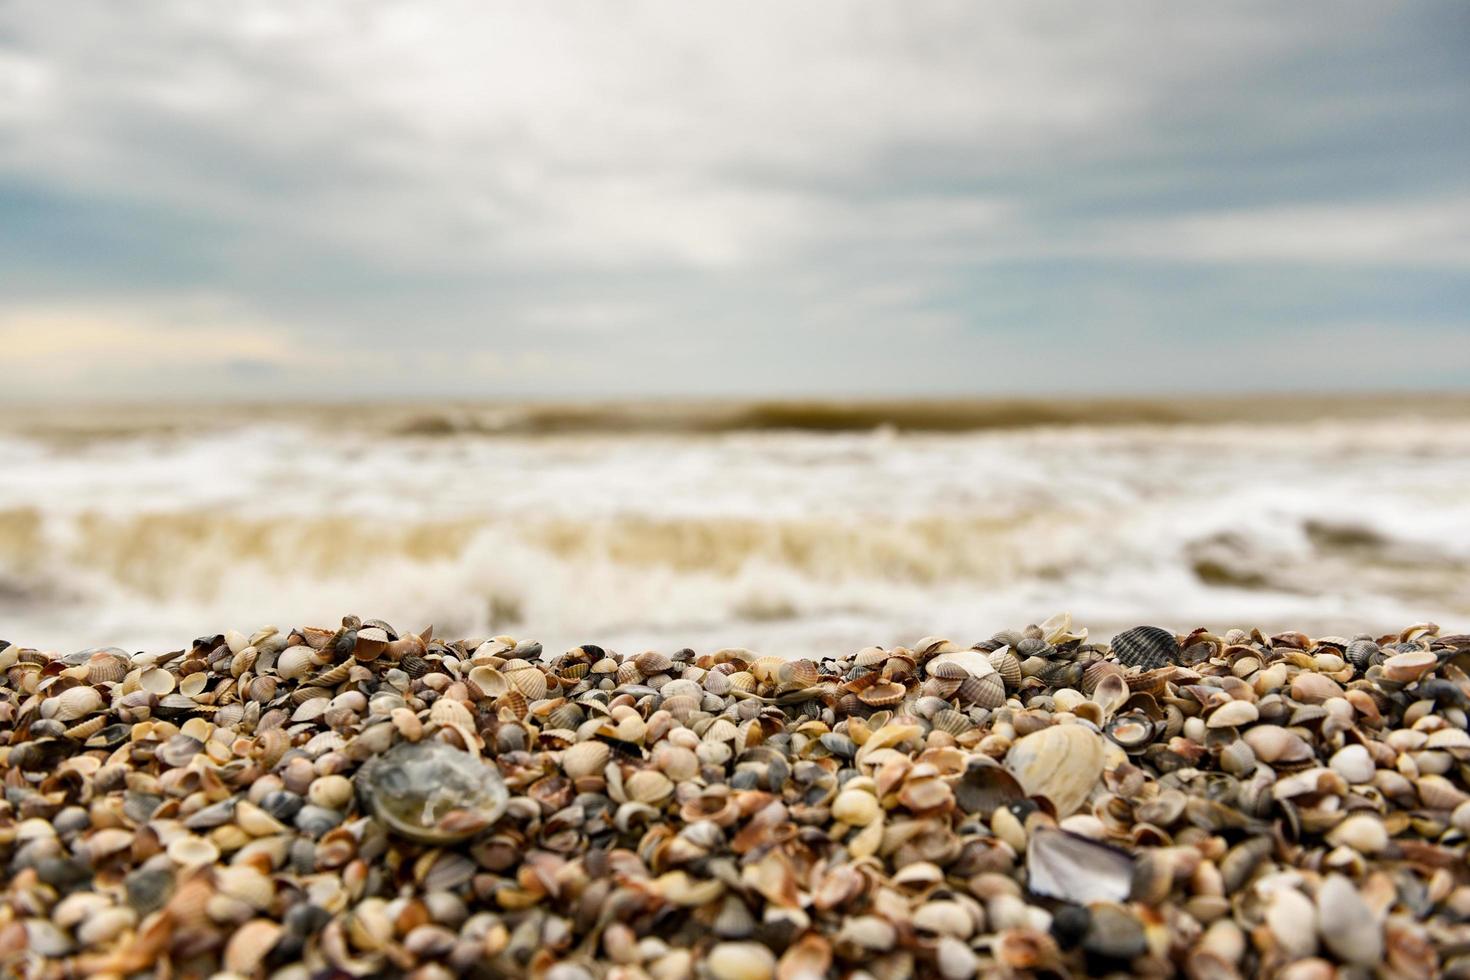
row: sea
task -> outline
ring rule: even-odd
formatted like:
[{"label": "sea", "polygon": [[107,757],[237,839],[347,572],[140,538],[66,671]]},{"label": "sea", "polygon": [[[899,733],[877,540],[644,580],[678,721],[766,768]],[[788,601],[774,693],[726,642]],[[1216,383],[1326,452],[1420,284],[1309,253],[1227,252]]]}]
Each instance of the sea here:
[{"label": "sea", "polygon": [[532,636],[552,652],[589,642],[616,650],[742,647],[789,657],[838,653],[939,635],[968,643],[1066,611],[1101,639],[1128,625],[1377,635],[1429,620],[1453,631],[1470,629],[1470,398],[1417,393],[1382,397],[878,402],[650,402],[637,404],[5,405],[0,413],[0,640],[64,652],[102,645],[137,650],[180,649],[197,635],[263,626],[332,625],[349,613],[443,636]]}]

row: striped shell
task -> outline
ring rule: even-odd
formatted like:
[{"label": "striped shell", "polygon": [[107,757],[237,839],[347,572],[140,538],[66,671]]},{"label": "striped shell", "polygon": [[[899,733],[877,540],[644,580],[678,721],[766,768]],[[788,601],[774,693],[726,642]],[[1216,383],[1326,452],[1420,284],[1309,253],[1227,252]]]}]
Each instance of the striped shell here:
[{"label": "striped shell", "polygon": [[757,681],[754,675],[747,671],[742,671],[728,676],[731,689],[744,692],[754,692],[758,686]]},{"label": "striped shell", "polygon": [[313,657],[315,651],[307,646],[301,645],[288,648],[281,653],[277,660],[276,669],[278,675],[285,680],[304,678],[315,664]]},{"label": "striped shell", "polygon": [[1144,670],[1152,670],[1174,663],[1178,657],[1179,647],[1173,633],[1158,627],[1148,626],[1138,626],[1115,635],[1111,643],[1111,649],[1115,657],[1125,665],[1138,667]]},{"label": "striped shell", "polygon": [[1081,681],[1081,690],[1090,696],[1104,677],[1114,675],[1123,675],[1123,669],[1113,662],[1100,660],[1092,663],[1085,669]]},{"label": "striped shell", "polygon": [[875,667],[883,663],[889,656],[887,651],[880,647],[872,646],[860,650],[853,659],[853,665],[861,667]]},{"label": "striped shell", "polygon": [[922,696],[939,699],[947,699],[953,696],[963,681],[963,679],[958,679],[935,677],[930,677],[923,684],[920,689]]},{"label": "striped shell", "polygon": [[504,674],[514,687],[518,690],[529,700],[539,700],[545,696],[549,687],[546,675],[540,669],[531,668],[511,671]]},{"label": "striped shell", "polygon": [[975,722],[965,713],[946,708],[935,713],[931,721],[934,728],[948,733],[955,736],[959,736],[975,728]]},{"label": "striped shell", "polygon": [[970,671],[958,663],[951,661],[942,661],[931,664],[928,672],[931,677],[946,679],[962,680],[971,675]]},{"label": "striped shell", "polygon": [[89,684],[112,683],[121,681],[126,675],[129,669],[128,663],[120,657],[104,653],[98,653],[89,658],[86,664],[87,668],[87,680]]},{"label": "striped shell", "polygon": [[1019,658],[1007,648],[1002,648],[991,653],[988,658],[992,666],[1001,676],[1006,686],[1011,689],[1018,688],[1022,682],[1023,678]]},{"label": "striped shell", "polygon": [[703,688],[709,693],[718,697],[722,697],[730,692],[732,686],[730,675],[721,671],[713,670],[706,673],[703,679]]},{"label": "striped shell", "polygon": [[962,682],[955,694],[961,701],[990,709],[1002,706],[1006,701],[1006,693],[1004,683],[998,672],[983,676],[972,676]]},{"label": "striped shell", "polygon": [[641,672],[634,661],[627,661],[617,666],[614,676],[617,684],[621,686],[640,683],[643,677]]},{"label": "striped shell", "polygon": [[354,661],[348,660],[312,677],[308,683],[313,686],[325,688],[332,688],[346,681],[350,675]]},{"label": "striped shell", "polygon": [[644,677],[667,672],[672,668],[673,662],[667,655],[656,651],[648,651],[633,658],[632,662]]},{"label": "striped shell", "polygon": [[815,685],[818,681],[820,675],[816,664],[808,658],[782,663],[777,669],[776,674],[777,682],[782,689],[800,689]]}]

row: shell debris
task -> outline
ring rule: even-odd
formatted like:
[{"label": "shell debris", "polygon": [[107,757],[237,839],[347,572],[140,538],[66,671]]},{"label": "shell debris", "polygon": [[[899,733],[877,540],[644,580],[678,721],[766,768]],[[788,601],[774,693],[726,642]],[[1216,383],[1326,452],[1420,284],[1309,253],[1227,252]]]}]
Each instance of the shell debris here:
[{"label": "shell debris", "polygon": [[1103,640],[1062,614],[966,644],[941,637],[784,660],[742,649],[615,652],[589,644],[558,654],[510,636],[456,640],[348,615],[338,627],[224,631],[162,653],[87,650],[67,656],[0,642],[0,973],[31,976],[397,977],[732,978],[1059,976],[1470,976],[1470,732],[1470,636],[1421,623],[1387,637],[1133,628]]}]

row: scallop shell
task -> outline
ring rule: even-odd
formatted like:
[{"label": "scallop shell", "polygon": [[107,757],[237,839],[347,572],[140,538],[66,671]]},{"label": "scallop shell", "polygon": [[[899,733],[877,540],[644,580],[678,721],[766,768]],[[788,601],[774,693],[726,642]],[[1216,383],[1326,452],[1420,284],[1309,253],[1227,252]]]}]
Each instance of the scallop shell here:
[{"label": "scallop shell", "polygon": [[971,672],[960,664],[953,661],[943,660],[929,664],[928,672],[931,677],[946,679],[962,680],[971,676]]},{"label": "scallop shell", "polygon": [[872,645],[861,650],[854,656],[853,661],[854,666],[869,668],[876,667],[885,662],[889,655],[888,651]]},{"label": "scallop shell", "polygon": [[624,790],[629,800],[650,805],[655,805],[668,799],[674,793],[675,784],[661,772],[651,769],[637,771],[624,779]]},{"label": "scallop shell", "polygon": [[303,645],[286,648],[279,656],[276,665],[276,672],[281,678],[289,680],[298,680],[306,676],[309,671],[315,666],[314,656],[316,652],[311,647]]},{"label": "scallop shell", "polygon": [[860,692],[858,696],[863,703],[871,707],[878,707],[894,705],[900,703],[906,695],[906,688],[901,684],[889,681],[881,681]]},{"label": "scallop shell", "polygon": [[103,728],[108,718],[104,715],[97,715],[84,722],[67,728],[64,733],[65,737],[73,741],[84,742]]},{"label": "scallop shell", "polygon": [[753,692],[758,688],[758,683],[754,675],[747,671],[742,671],[729,675],[729,683],[732,690],[747,692]]},{"label": "scallop shell", "polygon": [[348,660],[312,677],[308,683],[313,686],[324,688],[333,688],[345,682],[351,674],[355,661]]},{"label": "scallop shell", "polygon": [[1140,667],[1144,670],[1152,670],[1174,663],[1178,656],[1179,648],[1173,633],[1158,627],[1148,626],[1139,626],[1116,634],[1110,645],[1114,656],[1124,665]]},{"label": "scallop shell", "polygon": [[624,686],[641,683],[643,677],[642,673],[633,661],[626,661],[618,665],[614,675],[616,683],[620,686]]},{"label": "scallop shell", "polygon": [[1055,724],[1018,739],[1007,754],[1004,764],[1030,796],[1044,796],[1052,802],[1059,817],[1065,817],[1078,810],[1097,784],[1102,774],[1106,753],[1102,737],[1080,724]]}]

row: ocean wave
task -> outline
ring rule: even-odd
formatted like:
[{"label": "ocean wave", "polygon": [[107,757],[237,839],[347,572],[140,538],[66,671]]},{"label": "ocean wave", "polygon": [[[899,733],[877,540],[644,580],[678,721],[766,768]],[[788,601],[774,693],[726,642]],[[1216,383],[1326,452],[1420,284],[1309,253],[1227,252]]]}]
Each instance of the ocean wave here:
[{"label": "ocean wave", "polygon": [[570,645],[590,636],[642,646],[768,643],[779,652],[829,643],[891,641],[1034,621],[1065,607],[1095,624],[1152,620],[1176,627],[1320,623],[1335,631],[1386,627],[1425,617],[1470,620],[1470,502],[1461,491],[1470,473],[1470,425],[1397,421],[1117,429],[1069,427],[957,434],[743,432],[702,435],[563,436],[510,439],[393,437],[369,428],[331,431],[278,418],[250,425],[70,443],[12,434],[0,446],[0,636],[60,647],[86,641],[155,647],[217,623],[327,622],[347,611],[440,624],[458,633],[518,632]]}]

